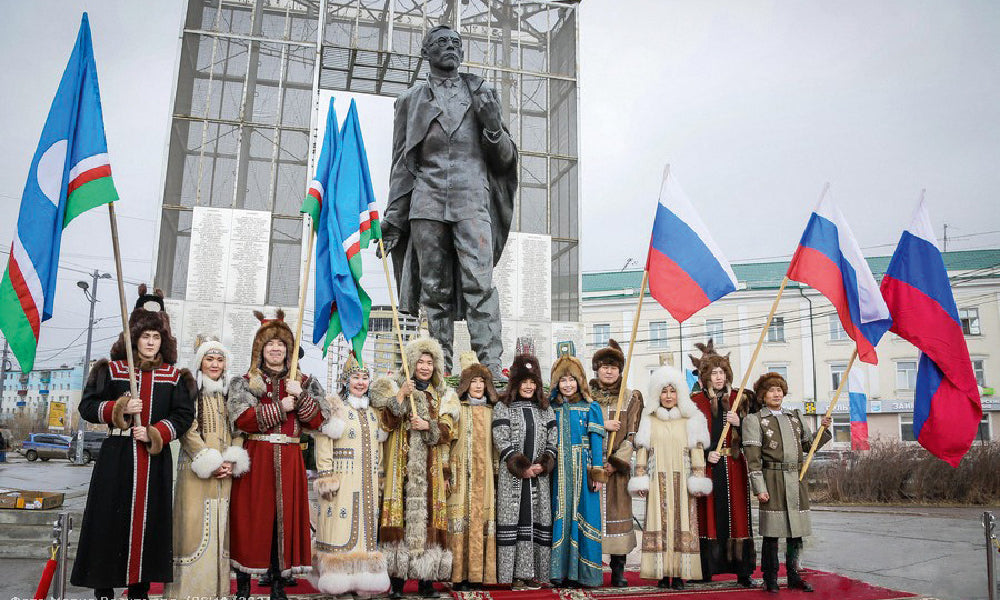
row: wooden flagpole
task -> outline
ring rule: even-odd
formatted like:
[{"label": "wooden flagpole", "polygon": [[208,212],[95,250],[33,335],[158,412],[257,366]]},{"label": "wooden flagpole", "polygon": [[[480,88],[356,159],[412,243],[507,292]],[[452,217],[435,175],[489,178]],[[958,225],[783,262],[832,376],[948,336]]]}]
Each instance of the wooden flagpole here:
[{"label": "wooden flagpole", "polygon": [[[625,364],[622,375],[622,381],[619,392],[616,411],[617,420],[619,421],[619,430],[621,425],[621,414],[624,397],[626,391],[628,375],[642,306],[644,296],[648,281],[648,270],[644,269],[642,282],[640,288],[637,309],[634,317],[630,340]],[[610,456],[617,431],[612,431],[607,448]]]},{"label": "wooden flagpole", "polygon": [[309,272],[311,267],[314,241],[316,236],[313,231],[312,220],[309,213],[303,213],[303,222],[309,236],[307,252],[307,259],[300,287],[300,292],[298,306],[298,312],[294,334],[294,346],[292,352],[288,376],[287,380],[296,380],[298,373],[299,350],[301,343],[301,336],[303,324],[304,310],[305,302],[308,288]]},{"label": "wooden flagpole", "polygon": [[[746,368],[736,397],[730,408],[731,412],[736,412],[746,389],[747,384],[770,325],[774,316],[784,290],[789,280],[787,274],[782,280],[776,297],[762,329],[756,346],[749,362]],[[724,425],[715,452],[721,453],[723,445],[730,429],[730,425],[727,420]]]},{"label": "wooden flagpole", "polygon": [[[831,417],[833,410],[836,405],[841,392],[848,380],[850,371],[858,355],[856,346],[842,375],[837,389],[829,405],[824,417],[827,418]],[[825,427],[821,424],[816,433],[810,450],[803,465],[799,478],[800,482],[803,479],[811,463],[811,461],[819,445],[820,439]]]},{"label": "wooden flagpole", "polygon": [[115,261],[120,303],[120,310],[123,329],[123,337],[127,360],[130,391],[133,398],[139,398],[137,387],[135,366],[128,320],[128,314],[126,302],[117,224],[114,202],[108,202],[114,257]]},{"label": "wooden flagpole", "polygon": [[[380,236],[378,240],[379,248],[379,253],[381,257],[387,282],[391,309],[392,313],[394,326],[400,353],[402,366],[406,380],[409,381],[411,377],[405,354],[405,347],[399,322],[397,307],[388,264],[388,258],[384,246],[382,238]],[[414,399],[411,393],[410,398],[409,397],[412,415],[418,416]]]}]

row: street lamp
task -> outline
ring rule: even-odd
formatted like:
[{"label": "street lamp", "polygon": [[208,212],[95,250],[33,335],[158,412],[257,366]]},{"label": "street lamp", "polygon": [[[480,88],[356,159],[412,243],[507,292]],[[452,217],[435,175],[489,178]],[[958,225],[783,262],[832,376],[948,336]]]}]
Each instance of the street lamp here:
[{"label": "street lamp", "polygon": [[[95,307],[97,300],[97,285],[99,279],[112,279],[111,273],[101,273],[96,269],[91,273],[92,279],[92,285],[85,281],[78,281],[77,285],[83,292],[90,302],[90,308],[85,358],[83,366],[83,387],[85,387],[89,376],[90,361]],[[83,465],[84,431],[84,421],[81,415],[78,420],[76,453],[73,461],[74,465]]]}]

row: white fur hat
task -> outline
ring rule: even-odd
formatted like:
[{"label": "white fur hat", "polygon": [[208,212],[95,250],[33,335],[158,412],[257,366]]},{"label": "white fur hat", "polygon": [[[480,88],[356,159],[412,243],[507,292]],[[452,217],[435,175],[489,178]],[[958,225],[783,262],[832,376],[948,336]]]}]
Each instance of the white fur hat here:
[{"label": "white fur hat", "polygon": [[645,398],[644,414],[652,414],[660,405],[659,398],[663,388],[670,384],[677,391],[678,401],[678,407],[683,417],[688,418],[699,412],[691,398],[686,376],[684,372],[671,366],[662,366],[654,371],[651,375],[647,394]]},{"label": "white fur hat", "polygon": [[195,346],[196,350],[192,365],[192,371],[195,375],[200,387],[201,379],[201,368],[203,357],[210,353],[220,353],[225,357],[227,366],[219,380],[224,382],[227,381],[227,374],[230,357],[230,351],[221,342],[217,337],[200,335],[196,336]]}]

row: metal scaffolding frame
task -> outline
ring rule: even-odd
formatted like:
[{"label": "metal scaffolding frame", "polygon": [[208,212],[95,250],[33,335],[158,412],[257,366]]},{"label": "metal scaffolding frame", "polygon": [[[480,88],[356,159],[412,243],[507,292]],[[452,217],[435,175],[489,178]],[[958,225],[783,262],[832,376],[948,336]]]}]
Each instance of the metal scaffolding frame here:
[{"label": "metal scaffolding frame", "polygon": [[309,176],[310,154],[316,143],[316,115],[320,89],[395,96],[425,76],[427,66],[419,53],[424,32],[440,23],[457,28],[465,42],[465,68],[492,83],[501,95],[507,121],[520,153],[520,182],[512,230],[552,235],[552,320],[575,321],[579,319],[578,59],[576,0],[189,0],[183,32],[163,193],[156,281],[171,297],[184,298],[192,207],[207,206],[271,211],[273,218],[267,304],[294,305],[299,279],[287,275],[300,269],[301,231],[298,211]]}]

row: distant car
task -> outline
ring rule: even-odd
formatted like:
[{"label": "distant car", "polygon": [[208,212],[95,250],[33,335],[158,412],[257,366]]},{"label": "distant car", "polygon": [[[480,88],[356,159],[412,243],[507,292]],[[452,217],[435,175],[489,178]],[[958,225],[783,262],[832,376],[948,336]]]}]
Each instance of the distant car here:
[{"label": "distant car", "polygon": [[854,452],[850,450],[818,450],[814,456],[810,466],[810,473],[814,474],[818,474],[830,469],[841,468],[850,469],[854,456]]},{"label": "distant car", "polygon": [[30,461],[34,461],[39,458],[43,461],[47,461],[51,458],[66,458],[69,445],[69,436],[44,433],[31,433],[28,437],[21,445],[18,452]]},{"label": "distant car", "polygon": [[[84,441],[82,456],[84,464],[88,464],[92,459],[97,461],[103,441],[108,437],[107,432],[101,431],[83,431]],[[75,460],[77,450],[79,435],[79,431],[72,436],[67,453],[67,457],[71,462]]]}]

